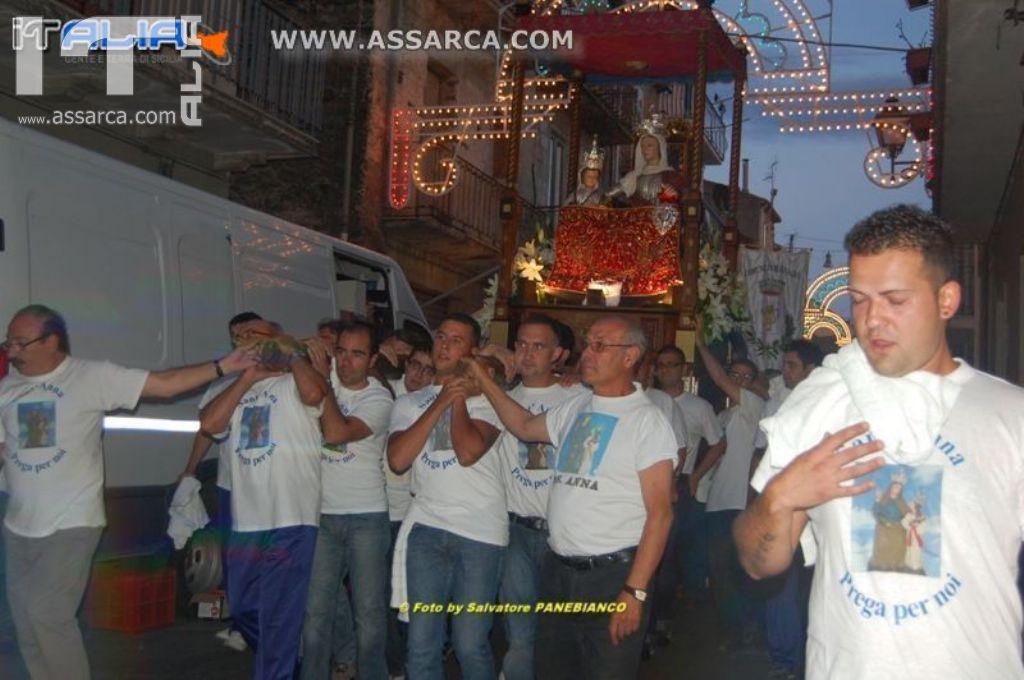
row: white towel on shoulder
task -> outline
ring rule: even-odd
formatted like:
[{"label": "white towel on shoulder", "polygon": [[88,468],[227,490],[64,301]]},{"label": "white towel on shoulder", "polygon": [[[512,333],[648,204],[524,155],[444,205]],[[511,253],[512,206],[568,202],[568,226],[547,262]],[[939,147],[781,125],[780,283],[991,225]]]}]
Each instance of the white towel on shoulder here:
[{"label": "white towel on shoulder", "polygon": [[797,456],[820,442],[823,434],[819,423],[835,423],[837,414],[844,420],[839,427],[851,425],[862,420],[868,422],[872,435],[885,443],[885,455],[891,462],[912,465],[920,462],[933,452],[936,438],[955,402],[964,380],[953,380],[927,371],[916,371],[898,378],[883,377],[872,369],[857,340],[832,355],[791,393],[776,415],[761,421],[761,427],[768,436],[770,463],[774,468],[782,468]]},{"label": "white towel on shoulder", "polygon": [[201,484],[196,478],[185,476],[181,481],[175,491],[169,511],[170,518],[167,533],[174,540],[175,549],[181,550],[193,533],[209,523],[209,518],[200,495]]}]

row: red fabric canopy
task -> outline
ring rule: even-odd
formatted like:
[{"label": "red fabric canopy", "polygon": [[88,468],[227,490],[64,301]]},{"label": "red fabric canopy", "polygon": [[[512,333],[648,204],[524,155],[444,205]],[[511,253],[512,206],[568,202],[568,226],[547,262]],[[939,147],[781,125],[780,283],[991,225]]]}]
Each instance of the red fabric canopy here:
[{"label": "red fabric canopy", "polygon": [[707,66],[709,74],[746,74],[746,51],[735,46],[711,14],[698,10],[631,12],[580,15],[525,16],[516,21],[518,30],[572,32],[572,48],[528,53],[542,60],[563,64],[582,73],[619,78],[677,78],[696,76],[699,31],[707,31]]}]

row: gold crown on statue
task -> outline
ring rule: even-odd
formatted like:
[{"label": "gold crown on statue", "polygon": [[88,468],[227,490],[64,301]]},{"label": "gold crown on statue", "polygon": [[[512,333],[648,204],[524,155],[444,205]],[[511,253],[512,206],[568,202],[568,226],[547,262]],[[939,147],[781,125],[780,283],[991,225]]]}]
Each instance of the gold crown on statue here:
[{"label": "gold crown on statue", "polygon": [[635,132],[637,138],[647,135],[657,135],[665,138],[667,131],[667,118],[665,113],[661,112],[650,113],[648,118],[643,121]]},{"label": "gold crown on statue", "polygon": [[584,169],[594,169],[600,171],[603,169],[603,165],[605,153],[598,148],[597,135],[593,139],[591,148],[586,154],[584,158]]}]

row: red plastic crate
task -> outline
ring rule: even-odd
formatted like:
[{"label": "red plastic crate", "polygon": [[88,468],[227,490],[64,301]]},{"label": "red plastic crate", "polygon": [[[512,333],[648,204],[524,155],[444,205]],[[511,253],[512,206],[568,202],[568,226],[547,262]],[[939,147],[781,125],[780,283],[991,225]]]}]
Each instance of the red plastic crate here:
[{"label": "red plastic crate", "polygon": [[114,564],[99,564],[94,567],[86,600],[87,619],[91,627],[125,632],[132,634],[172,625],[175,619],[176,574],[172,568],[146,571],[127,569]]}]

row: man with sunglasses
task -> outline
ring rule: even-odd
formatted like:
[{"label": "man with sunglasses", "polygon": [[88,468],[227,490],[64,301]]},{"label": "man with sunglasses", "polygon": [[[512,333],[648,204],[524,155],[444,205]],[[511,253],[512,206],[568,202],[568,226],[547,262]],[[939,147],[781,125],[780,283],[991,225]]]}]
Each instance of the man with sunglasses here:
[{"label": "man with sunglasses", "polygon": [[628,317],[610,316],[601,318],[590,328],[579,363],[582,381],[592,388],[543,413],[532,414],[497,386],[480,366],[473,364],[473,374],[507,428],[521,441],[551,443],[558,452],[548,505],[548,547],[541,579],[539,620],[534,668],[537,678],[617,680],[636,677],[649,611],[643,602],[666,543],[672,520],[671,489],[678,445],[668,420],[633,380],[634,368],[646,352],[647,340],[640,326]]},{"label": "man with sunglasses", "polygon": [[731,407],[719,415],[725,431],[726,448],[718,456],[706,455],[691,476],[691,488],[696,489],[703,477],[716,467],[708,489],[706,516],[708,556],[712,590],[718,614],[721,651],[727,651],[752,640],[753,631],[747,628],[753,624],[742,571],[731,535],[731,524],[747,504],[755,440],[766,401],[754,391],[758,372],[757,366],[747,359],[735,359],[726,371],[702,341],[702,328],[698,328],[696,345],[710,378],[729,398]]},{"label": "man with sunglasses", "polygon": [[[5,476],[11,496],[4,524],[4,537],[7,555],[7,586],[23,659],[33,678],[89,678],[89,665],[75,615],[86,587],[92,559],[105,523],[103,492],[102,418],[107,411],[134,408],[141,397],[169,399],[230,373],[241,371],[255,364],[255,358],[241,349],[212,362],[154,372],[72,357],[66,323],[59,313],[42,305],[31,305],[16,312],[9,323],[4,348],[13,369],[0,383],[0,447],[3,451]],[[43,438],[28,438],[28,421],[45,417],[49,425]]]}]

